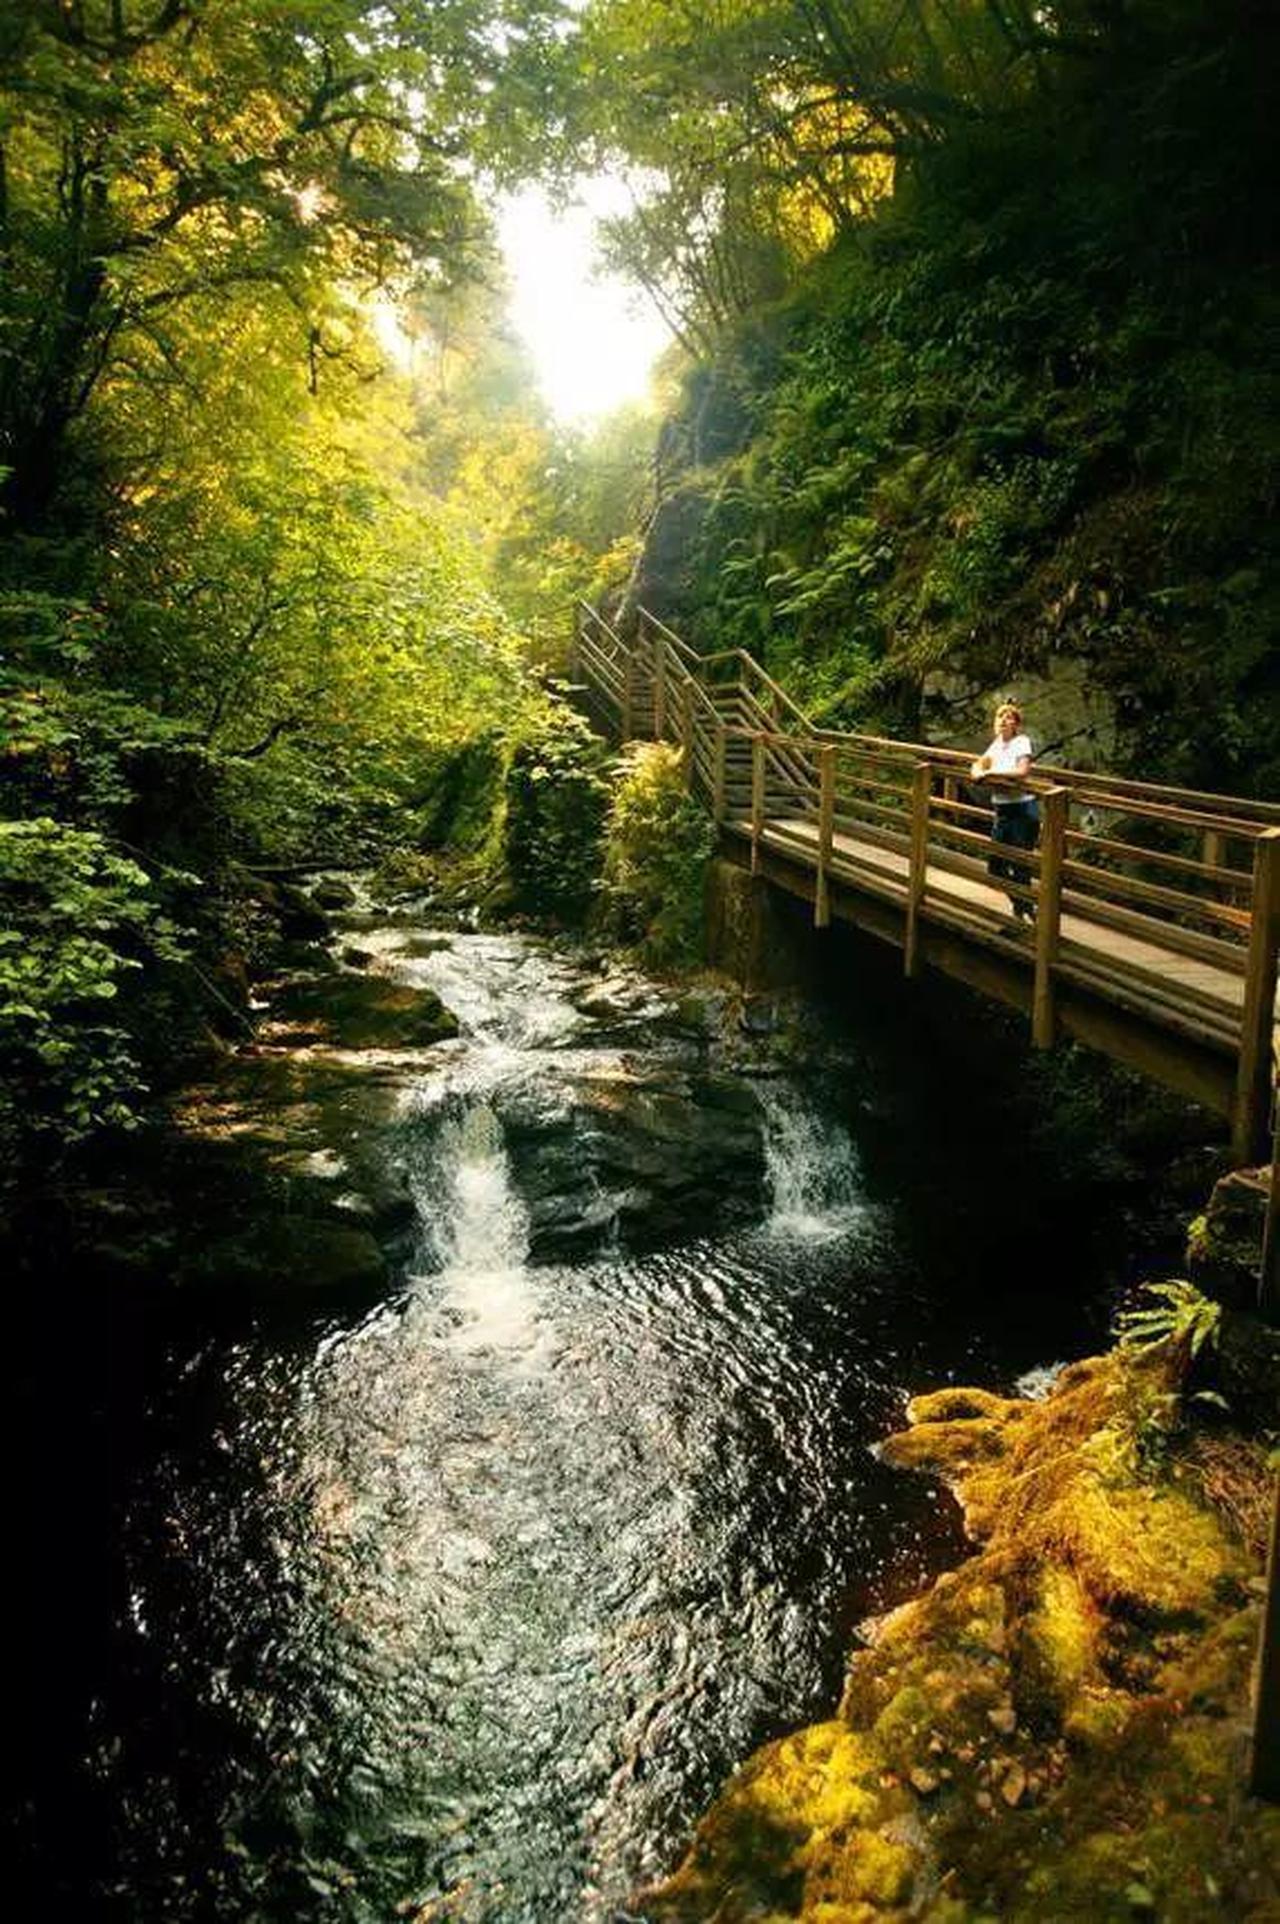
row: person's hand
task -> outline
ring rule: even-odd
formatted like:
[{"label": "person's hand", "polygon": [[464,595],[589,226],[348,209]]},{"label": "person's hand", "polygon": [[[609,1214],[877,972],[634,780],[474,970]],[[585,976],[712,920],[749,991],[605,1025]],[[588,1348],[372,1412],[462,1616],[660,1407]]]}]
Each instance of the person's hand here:
[{"label": "person's hand", "polygon": [[987,772],[986,764],[984,758],[976,758],[971,765],[971,776],[976,780],[981,780]]}]

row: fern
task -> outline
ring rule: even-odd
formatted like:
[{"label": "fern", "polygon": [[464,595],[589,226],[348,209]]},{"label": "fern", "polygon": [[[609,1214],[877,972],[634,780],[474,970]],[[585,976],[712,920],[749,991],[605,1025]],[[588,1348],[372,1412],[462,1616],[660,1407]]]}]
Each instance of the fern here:
[{"label": "fern", "polygon": [[1206,1345],[1216,1346],[1220,1332],[1222,1306],[1209,1298],[1186,1280],[1144,1284],[1143,1295],[1149,1299],[1148,1304],[1124,1311],[1115,1320],[1121,1346],[1132,1348],[1151,1348],[1167,1343],[1185,1349],[1190,1357],[1196,1357]]}]

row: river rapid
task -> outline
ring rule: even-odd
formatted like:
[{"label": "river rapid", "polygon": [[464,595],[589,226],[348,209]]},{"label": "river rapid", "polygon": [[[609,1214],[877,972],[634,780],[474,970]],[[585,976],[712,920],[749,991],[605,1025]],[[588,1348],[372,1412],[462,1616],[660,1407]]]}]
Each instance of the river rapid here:
[{"label": "river rapid", "polygon": [[[955,1507],[938,1487],[882,1468],[873,1445],[900,1420],[905,1390],[972,1378],[1000,1384],[1087,1341],[1084,1228],[1071,1214],[1041,1224],[1035,1291],[1026,1288],[1026,1202],[1011,1246],[997,1228],[1019,1176],[1015,1150],[994,1171],[979,1139],[944,1157],[908,1093],[885,1103],[891,1056],[833,1038],[822,1060],[782,1073],[764,1048],[717,1069],[664,990],[635,978],[602,1002],[591,962],[521,935],[438,934],[381,925],[358,936],[375,968],[438,992],[462,1028],[405,1079],[379,1152],[412,1189],[418,1218],[387,1298],[369,1309],[191,1327],[195,1318],[102,1302],[47,1308],[45,1391],[34,1400],[39,1521],[27,1557],[39,1606],[22,1657],[41,1703],[36,1800],[22,1812],[20,1839],[37,1876],[35,1916],[272,1920],[501,1919],[513,1924],[593,1924],[635,1915],[634,1893],[673,1866],[696,1818],[732,1767],[768,1736],[831,1710],[857,1620],[909,1594],[963,1548]],[[704,1161],[722,1113],[735,1145],[721,1184],[688,1176],[684,1113]]]}]

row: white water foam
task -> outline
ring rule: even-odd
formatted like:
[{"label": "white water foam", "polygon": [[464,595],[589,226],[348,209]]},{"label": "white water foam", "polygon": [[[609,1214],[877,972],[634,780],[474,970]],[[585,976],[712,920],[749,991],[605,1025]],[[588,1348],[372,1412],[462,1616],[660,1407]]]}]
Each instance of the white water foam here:
[{"label": "white water foam", "polygon": [[450,1344],[464,1351],[532,1352],[538,1348],[541,1336],[527,1261],[530,1241],[528,1212],[513,1184],[501,1123],[489,1103],[470,1105],[443,1124],[429,1151],[429,1169],[418,1191],[419,1210],[440,1267],[432,1282],[443,1286],[452,1324]]},{"label": "white water foam", "polygon": [[853,1145],[846,1131],[833,1120],[822,1116],[797,1088],[781,1083],[768,1083],[759,1089],[766,1122],[765,1154],[766,1176],[773,1205],[766,1225],[770,1233],[814,1241],[829,1240],[846,1233],[866,1216],[866,1206],[859,1195],[859,1171]]}]

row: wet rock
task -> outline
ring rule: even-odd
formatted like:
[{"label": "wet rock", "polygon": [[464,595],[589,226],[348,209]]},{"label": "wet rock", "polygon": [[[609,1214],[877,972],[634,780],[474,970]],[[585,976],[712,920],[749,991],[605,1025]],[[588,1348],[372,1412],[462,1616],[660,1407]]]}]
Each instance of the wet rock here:
[{"label": "wet rock", "polygon": [[453,947],[453,939],[452,935],[424,934],[411,934],[397,944],[396,954],[407,958],[424,959]]},{"label": "wet rock", "polygon": [[684,1031],[710,1039],[719,1036],[727,1026],[732,999],[726,988],[693,988],[680,996],[673,1011],[678,1026]]},{"label": "wet rock", "polygon": [[1187,1250],[1188,1276],[1202,1291],[1234,1309],[1249,1310],[1256,1307],[1268,1189],[1267,1170],[1239,1170],[1221,1179],[1214,1187],[1205,1213],[1191,1224]]},{"label": "wet rock", "polygon": [[395,1172],[366,1165],[351,1167],[340,1157],[334,1157],[332,1169],[317,1168],[318,1155],[296,1157],[297,1167],[285,1175],[290,1208],[313,1218],[338,1221],[369,1230],[381,1242],[392,1241],[416,1222],[416,1205],[411,1191]]},{"label": "wet rock", "polygon": [[336,965],[325,942],[290,938],[277,946],[274,959],[277,970],[308,975],[335,973]]},{"label": "wet rock", "polygon": [[352,908],[357,902],[358,898],[355,890],[347,883],[338,879],[326,879],[317,883],[311,890],[311,902],[325,910]]},{"label": "wet rock", "polygon": [[354,1298],[376,1295],[386,1286],[388,1273],[385,1259],[374,1237],[365,1229],[299,1217],[276,1216],[252,1221],[188,1254],[178,1263],[177,1282],[186,1287],[244,1290]]},{"label": "wet rock", "polygon": [[1280,1330],[1263,1323],[1259,1317],[1226,1309],[1223,1314],[1216,1353],[1205,1356],[1205,1375],[1211,1379],[1214,1388],[1225,1398],[1234,1417],[1260,1433],[1280,1430]]},{"label": "wet rock", "polygon": [[374,952],[354,945],[345,945],[339,952],[339,959],[345,966],[360,969],[368,969],[376,959]]},{"label": "wet rock", "polygon": [[781,1023],[779,1005],[773,996],[751,996],[744,1000],[739,1017],[740,1026],[744,1033],[755,1037],[769,1036],[776,1033]]},{"label": "wet rock", "polygon": [[307,941],[325,939],[329,932],[328,920],[320,908],[301,890],[289,884],[275,884],[274,889],[274,900],[268,899],[266,906],[273,908],[278,917],[283,935],[288,939]]},{"label": "wet rock", "polygon": [[613,1075],[577,1084],[572,1110],[550,1121],[544,1114],[508,1115],[506,1135],[520,1190],[530,1209],[534,1257],[545,1260],[591,1248],[615,1233],[632,1248],[653,1244],[749,1217],[757,1209],[764,1176],[763,1118],[755,1092],[732,1078],[669,1071],[642,1076]]},{"label": "wet rock", "polygon": [[457,1034],[457,1020],[432,991],[393,983],[377,976],[337,975],[325,979],[288,982],[272,999],[272,1023],[289,1043],[320,1042],[347,1049],[413,1049],[427,1046]]},{"label": "wet rock", "polygon": [[648,986],[625,977],[613,976],[590,988],[576,999],[575,1005],[584,1015],[607,1021],[614,1021],[643,1013],[652,1001],[652,993]]}]

